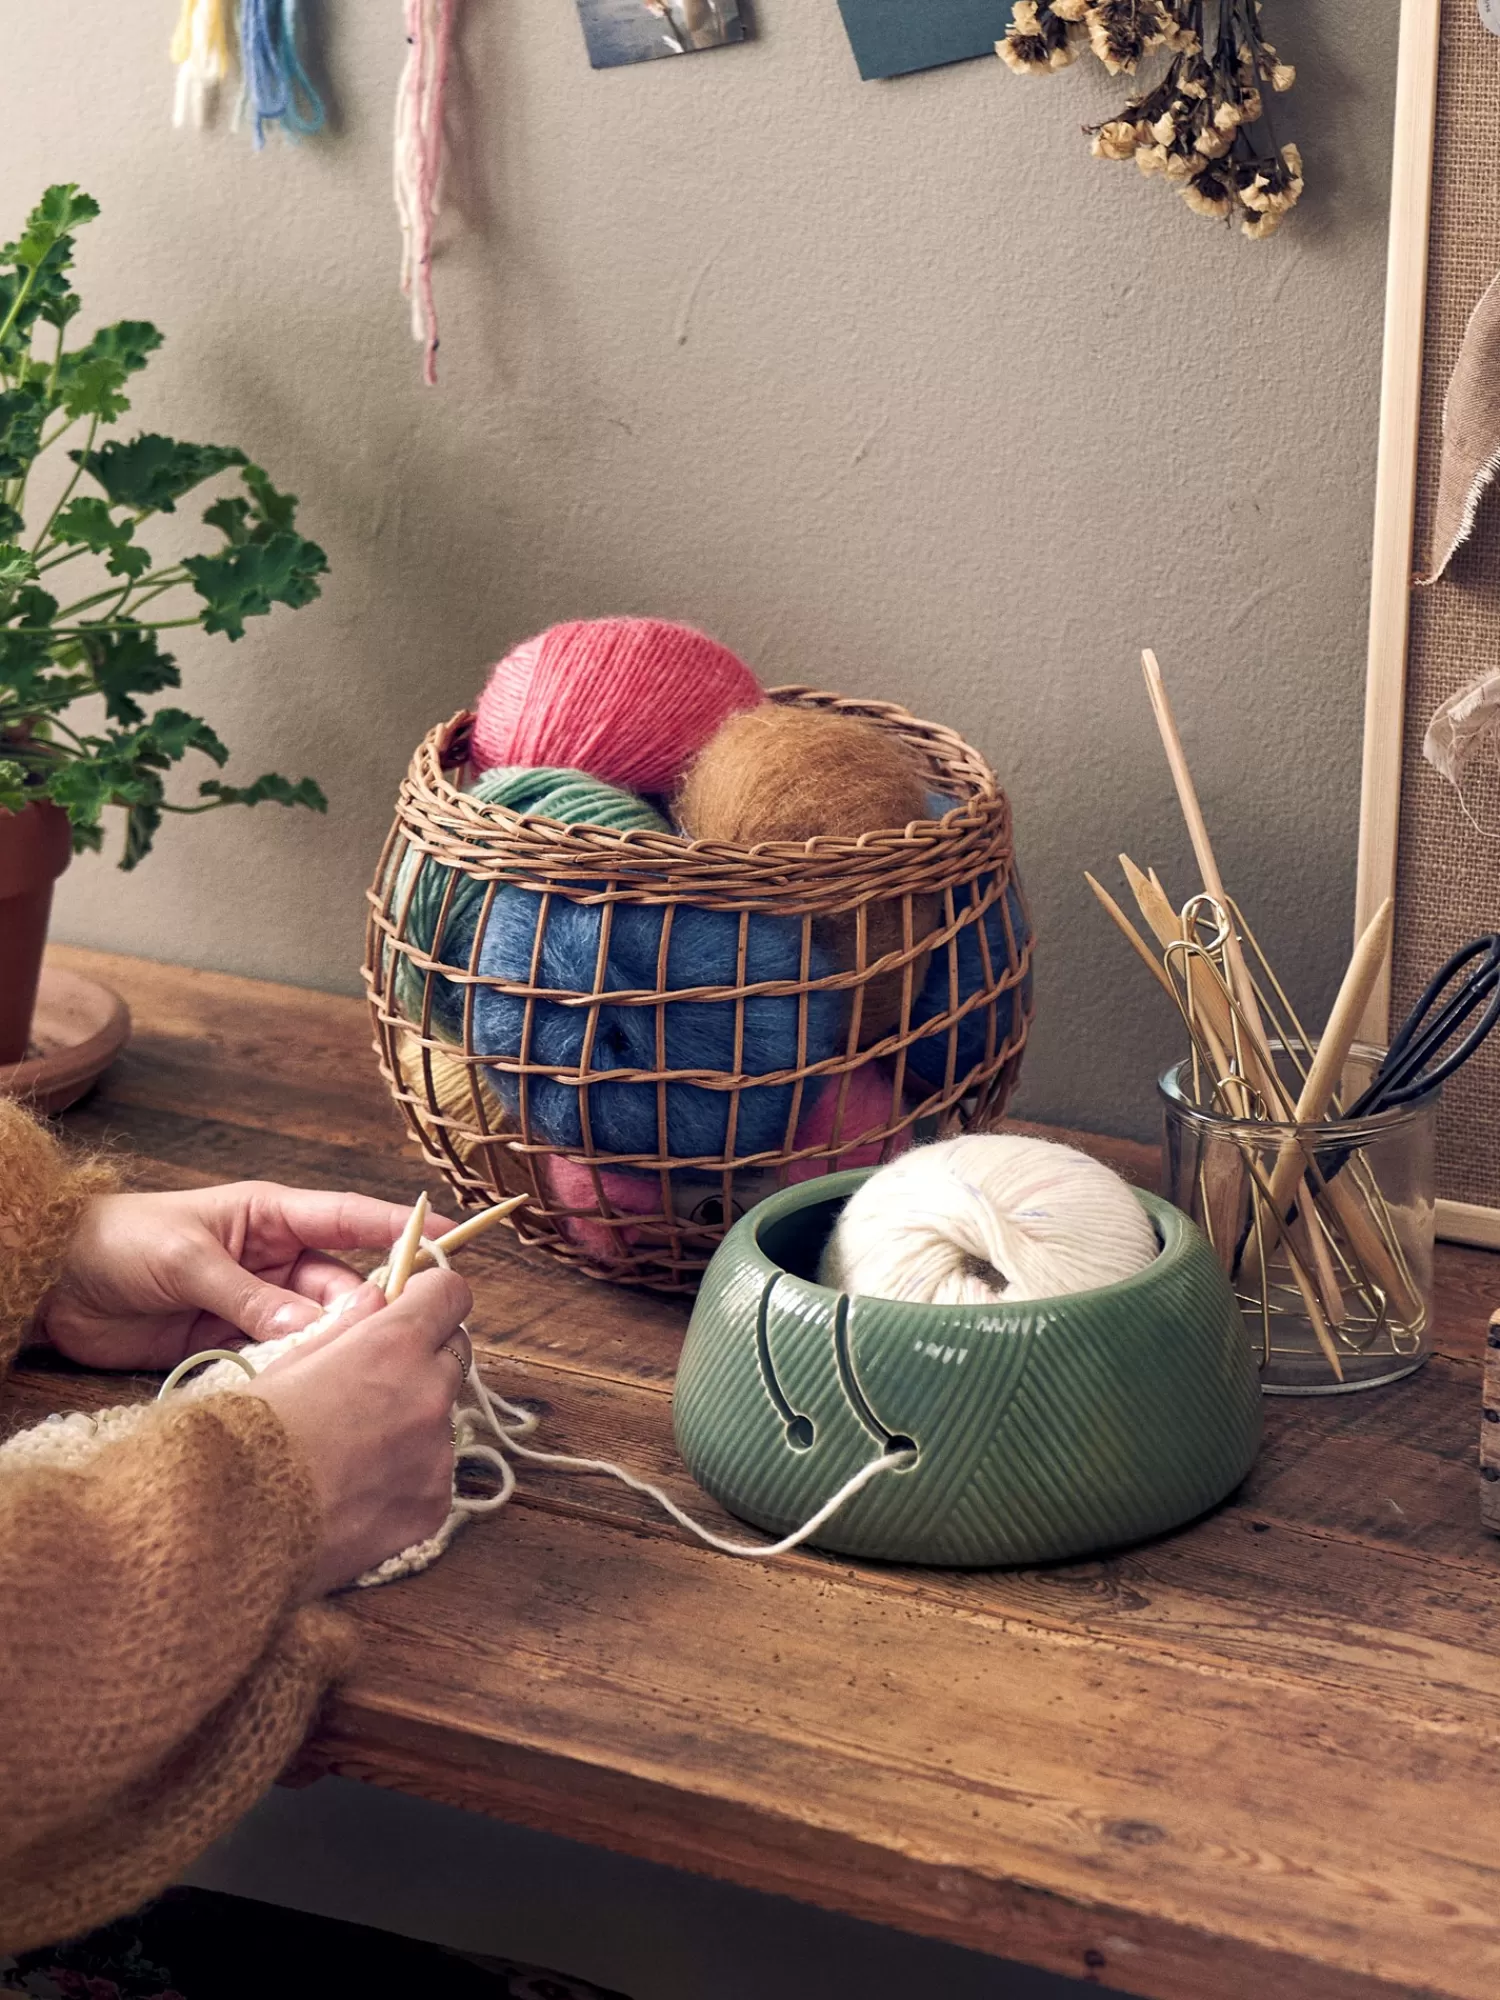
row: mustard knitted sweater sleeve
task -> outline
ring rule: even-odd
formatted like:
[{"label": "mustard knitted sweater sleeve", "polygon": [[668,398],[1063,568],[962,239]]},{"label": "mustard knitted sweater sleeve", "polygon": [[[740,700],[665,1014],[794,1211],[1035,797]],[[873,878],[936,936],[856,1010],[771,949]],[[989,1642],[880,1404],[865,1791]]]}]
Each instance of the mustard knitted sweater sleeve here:
[{"label": "mustard knitted sweater sleeve", "polygon": [[[320,1528],[312,1480],[271,1408],[257,1396],[226,1396],[162,1411],[138,1432],[101,1450],[87,1470],[24,1467],[0,1473],[0,1950],[20,1950],[75,1934],[127,1911],[160,1890],[255,1801],[295,1751],[329,1682],[348,1664],[350,1622],[325,1606],[297,1605]],[[35,1308],[58,1273],[68,1236],[88,1200],[109,1182],[97,1167],[70,1167],[50,1138],[12,1106],[0,1101],[0,1373],[9,1367]]]}]

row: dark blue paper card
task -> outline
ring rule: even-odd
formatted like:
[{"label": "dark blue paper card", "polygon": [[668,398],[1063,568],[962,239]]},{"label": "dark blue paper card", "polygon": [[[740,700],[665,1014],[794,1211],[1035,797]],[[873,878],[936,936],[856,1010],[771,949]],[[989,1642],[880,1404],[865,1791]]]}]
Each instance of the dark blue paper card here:
[{"label": "dark blue paper card", "polygon": [[867,80],[890,77],[989,55],[1009,25],[1012,0],[838,0],[861,77]]},{"label": "dark blue paper card", "polygon": [[745,27],[737,0],[577,0],[591,66],[606,68],[742,42],[745,38]]}]

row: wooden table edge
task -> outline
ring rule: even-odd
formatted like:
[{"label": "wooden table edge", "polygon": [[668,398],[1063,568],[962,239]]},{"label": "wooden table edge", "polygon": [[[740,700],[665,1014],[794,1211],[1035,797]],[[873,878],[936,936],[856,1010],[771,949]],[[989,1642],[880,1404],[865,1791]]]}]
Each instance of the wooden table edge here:
[{"label": "wooden table edge", "polygon": [[1322,1957],[1103,1899],[1092,1902],[1011,1876],[989,1876],[957,1863],[937,1863],[775,1813],[752,1801],[696,1795],[691,1825],[684,1823],[681,1792],[648,1776],[542,1748],[467,1736],[361,1701],[356,1688],[332,1696],[288,1778],[297,1785],[336,1775],[839,1914],[1155,2000],[1449,2000],[1447,1987],[1413,1987]]}]

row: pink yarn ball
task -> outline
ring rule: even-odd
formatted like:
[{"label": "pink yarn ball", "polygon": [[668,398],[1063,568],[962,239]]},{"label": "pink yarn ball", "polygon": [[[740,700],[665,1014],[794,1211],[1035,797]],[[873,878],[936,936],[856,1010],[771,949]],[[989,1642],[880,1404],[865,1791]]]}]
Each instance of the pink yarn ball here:
[{"label": "pink yarn ball", "polygon": [[651,619],[621,617],[560,624],[517,646],[493,668],[478,702],[472,741],[473,760],[480,770],[509,765],[570,767],[635,792],[670,794],[691,761],[730,714],[760,704],[764,694],[750,670],[727,648],[693,628]]},{"label": "pink yarn ball", "polygon": [[[835,1144],[834,1125],[843,1089],[843,1107],[838,1132],[852,1136],[882,1129],[892,1118],[892,1078],[881,1062],[872,1060],[849,1073],[846,1089],[841,1078],[830,1078],[797,1123],[794,1148]],[[787,1184],[795,1184],[833,1172],[877,1165],[906,1151],[912,1143],[910,1126],[887,1140],[854,1145],[831,1159],[815,1158],[797,1162],[786,1170]]]},{"label": "pink yarn ball", "polygon": [[[630,1228],[616,1228],[592,1216],[559,1217],[558,1226],[566,1241],[590,1255],[597,1263],[610,1264],[621,1262],[623,1254],[640,1240],[641,1232]],[[640,1176],[599,1168],[599,1182],[609,1207],[618,1214],[659,1214],[661,1210],[661,1182],[656,1176]],[[600,1202],[592,1171],[582,1164],[554,1155],[544,1160],[544,1175],[549,1195],[561,1207],[597,1210]]]}]

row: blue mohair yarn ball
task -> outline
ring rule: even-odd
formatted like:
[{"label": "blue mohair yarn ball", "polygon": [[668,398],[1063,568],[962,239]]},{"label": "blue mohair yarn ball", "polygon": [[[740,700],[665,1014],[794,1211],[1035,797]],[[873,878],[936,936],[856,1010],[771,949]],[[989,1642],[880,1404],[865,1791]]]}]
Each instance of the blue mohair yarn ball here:
[{"label": "blue mohair yarn ball", "polygon": [[[981,921],[967,923],[956,933],[957,997],[960,1003],[986,985],[984,957],[980,943],[981,928],[987,941],[992,975],[998,977],[1011,960],[1004,911],[1008,912],[1017,952],[1022,951],[1031,934],[1019,893],[1019,879],[1013,871],[1003,899],[990,905]],[[1029,968],[1021,984],[997,996],[992,1007],[977,1006],[957,1024],[954,1074],[956,1082],[985,1059],[988,1024],[993,1011],[995,1051],[1001,1049],[1014,1023],[1018,996],[1023,1007],[1030,998],[1031,976]],[[935,946],[924,982],[912,1006],[911,1027],[949,1015],[954,1008],[950,946]],[[905,1052],[908,1073],[935,1089],[944,1085],[951,1029],[944,1026],[909,1044]],[[995,877],[981,877],[976,886],[980,895],[990,892]],[[968,891],[955,892],[956,915],[962,915]]]},{"label": "blue mohair yarn ball", "polygon": [[[487,771],[465,789],[471,797],[521,813],[533,813],[572,825],[593,825],[623,832],[635,829],[670,832],[667,822],[639,797],[575,770],[552,767],[500,767]],[[423,953],[432,953],[449,876],[458,873],[436,957],[467,970],[486,884],[407,848],[398,868],[390,912],[397,920],[419,859],[422,863],[406,916],[404,936]],[[431,1018],[441,1032],[460,1040],[464,1007],[464,985],[435,977]],[[403,1013],[420,1020],[426,974],[403,956],[397,969],[396,992]]]},{"label": "blue mohair yarn ball", "polygon": [[[693,1159],[726,1157],[730,1093],[680,1081],[666,1084],[666,1133],[658,1132],[658,1087],[619,1079],[586,1085],[593,1148],[600,1153]],[[736,985],[741,920],[732,913],[679,905],[674,908],[663,988]],[[553,897],[534,984],[560,991],[593,991],[604,910]],[[665,1067],[734,1073],[735,1002],[674,1000],[664,1006]],[[541,897],[521,888],[506,888],[495,899],[480,950],[479,970],[489,978],[529,985]],[[665,910],[660,906],[616,904],[602,986],[605,991],[655,991]],[[742,1074],[762,1075],[797,1066],[800,998],[754,994],[745,1000]],[[657,1007],[607,1003],[599,1008],[589,1072],[657,1068]],[[794,1097],[791,1083],[741,1088],[733,1152],[736,1159],[782,1148]],[[754,914],[748,919],[745,984],[801,978],[801,923]],[[527,1059],[559,1068],[580,1068],[589,1009],[553,1001],[533,1003]],[[578,1085],[533,1075],[525,1080],[533,1129],[550,1144],[576,1149],[584,1144]],[[473,1013],[474,1052],[487,1057],[521,1057],[527,1002],[483,985],[476,989]],[[842,1003],[825,990],[806,996],[806,1059],[810,1064],[830,1058],[838,1045]],[[502,1101],[513,1114],[519,1108],[521,1080],[515,1073],[492,1071]],[[825,977],[834,969],[827,955],[813,944],[808,977]],[[804,1105],[815,1085],[804,1085]]]}]

